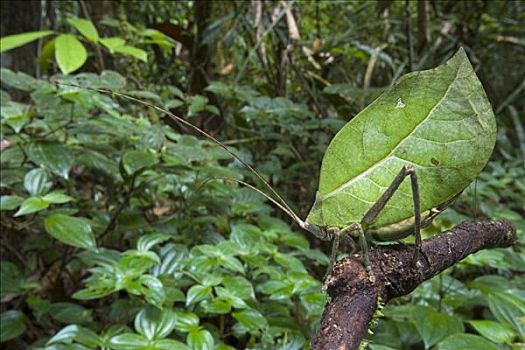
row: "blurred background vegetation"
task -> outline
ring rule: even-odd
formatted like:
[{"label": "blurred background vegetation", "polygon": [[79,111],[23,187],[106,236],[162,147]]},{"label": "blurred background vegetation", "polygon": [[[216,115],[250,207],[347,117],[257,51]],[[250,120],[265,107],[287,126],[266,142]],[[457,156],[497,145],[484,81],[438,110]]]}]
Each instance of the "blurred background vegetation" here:
[{"label": "blurred background vegetation", "polygon": [[426,232],[428,236],[466,220],[509,219],[517,226],[519,241],[513,248],[478,252],[382,310],[368,337],[368,349],[523,349],[525,338],[525,34],[525,2],[521,1],[280,1],[1,1],[1,280],[1,345],[6,349],[307,349],[326,301],[320,283],[327,266],[327,246],[304,234],[260,195],[223,177],[257,183],[241,164],[191,130],[151,108],[99,92],[54,84],[57,79],[82,86],[121,92],[171,110],[220,139],[262,173],[303,218],[313,202],[321,159],[332,136],[347,122],[404,73],[440,65],[461,46],[465,48],[495,110],[499,135],[492,159],[477,180]]}]

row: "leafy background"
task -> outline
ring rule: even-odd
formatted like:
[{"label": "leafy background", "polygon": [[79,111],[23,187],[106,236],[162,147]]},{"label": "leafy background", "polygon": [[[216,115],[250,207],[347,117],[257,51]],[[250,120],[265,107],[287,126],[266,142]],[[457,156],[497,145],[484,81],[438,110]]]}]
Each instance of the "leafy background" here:
[{"label": "leafy background", "polygon": [[225,178],[256,182],[244,168],[216,146],[150,108],[113,96],[65,85],[55,85],[55,81],[122,92],[169,109],[218,137],[267,178],[303,218],[314,200],[320,161],[328,142],[341,127],[403,73],[439,65],[462,45],[466,50],[495,110],[499,130],[496,148],[490,163],[450,210],[441,215],[425,233],[429,236],[465,220],[489,218],[510,220],[517,226],[519,241],[513,248],[478,252],[381,310],[366,341],[369,349],[523,349],[525,334],[525,223],[524,40],[525,2],[454,1],[250,2],[192,2],[33,1],[25,4],[5,0],[2,4],[1,137],[1,289],[0,340],[4,349],[300,349],[308,347],[326,301],[320,282],[328,264],[327,247],[301,231],[257,193]]}]

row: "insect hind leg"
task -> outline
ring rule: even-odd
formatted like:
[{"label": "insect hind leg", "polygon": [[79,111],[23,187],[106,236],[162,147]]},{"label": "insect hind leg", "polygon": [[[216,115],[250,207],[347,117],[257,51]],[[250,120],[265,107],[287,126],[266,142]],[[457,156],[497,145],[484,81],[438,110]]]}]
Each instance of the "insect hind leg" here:
[{"label": "insect hind leg", "polygon": [[408,176],[410,176],[412,196],[414,211],[414,225],[415,247],[413,258],[413,263],[416,264],[419,258],[422,244],[421,235],[421,214],[419,190],[417,176],[414,167],[410,165],[404,165],[400,171],[389,186],[381,196],[366,213],[363,218],[361,224],[365,229],[371,225],[398,189],[404,179]]}]

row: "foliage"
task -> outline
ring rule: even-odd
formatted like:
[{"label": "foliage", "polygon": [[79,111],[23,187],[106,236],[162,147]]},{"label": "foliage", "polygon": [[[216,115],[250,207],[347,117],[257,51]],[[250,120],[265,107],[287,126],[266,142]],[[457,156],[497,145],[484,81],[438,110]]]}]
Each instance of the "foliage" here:
[{"label": "foliage", "polygon": [[[113,2],[106,18],[90,21],[78,5],[86,2],[53,2],[55,18],[42,31],[1,38],[2,55],[15,55],[19,46],[41,39],[40,78],[1,68],[1,183],[0,340],[6,349],[300,349],[308,347],[326,300],[319,285],[327,266],[327,246],[295,230],[262,196],[225,178],[255,182],[251,174],[222,150],[153,109],[114,96],[55,82],[124,93],[173,111],[218,137],[263,175],[304,218],[314,200],[319,164],[335,132],[411,68],[419,70],[441,64],[463,45],[493,105],[498,125],[496,150],[484,171],[452,208],[440,215],[424,233],[428,237],[467,219],[509,219],[517,226],[519,241],[514,248],[478,252],[418,288],[412,294],[387,304],[367,340],[369,349],[519,349],[524,344],[525,199],[525,133],[523,129],[523,66],[516,63],[523,54],[523,2],[440,1],[428,8],[428,22],[420,28],[419,2],[372,2],[297,2],[287,6],[277,2],[215,2],[208,14],[194,2]],[[411,14],[414,36],[414,52],[409,60],[406,31],[407,9]],[[196,76],[204,70],[207,81],[199,86]],[[97,8],[88,8],[95,19]]]}]

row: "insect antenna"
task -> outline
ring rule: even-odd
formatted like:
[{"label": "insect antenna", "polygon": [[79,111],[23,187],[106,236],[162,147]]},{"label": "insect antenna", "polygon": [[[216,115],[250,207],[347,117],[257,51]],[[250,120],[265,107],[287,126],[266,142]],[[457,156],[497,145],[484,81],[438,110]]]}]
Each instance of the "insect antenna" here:
[{"label": "insect antenna", "polygon": [[181,117],[176,115],[167,109],[158,106],[135,97],[107,89],[101,88],[85,87],[70,83],[55,81],[57,85],[67,86],[94,91],[108,95],[120,97],[127,100],[135,102],[163,113],[172,119],[190,128],[206,138],[210,140],[220,147],[237,160],[261,181],[265,186],[277,199],[277,200],[271,197],[255,187],[243,181],[231,179],[258,192],[265,197],[269,199],[272,203],[276,205],[288,215],[297,223],[302,227],[304,223],[294,211],[290,207],[287,203],[268,182],[264,179],[262,175],[246,162],[238,155],[229,149],[226,145],[210,134]]}]

